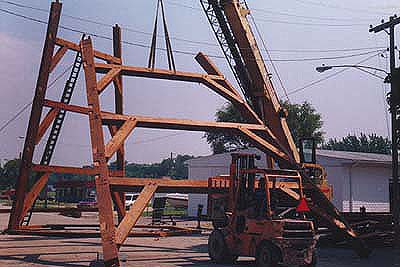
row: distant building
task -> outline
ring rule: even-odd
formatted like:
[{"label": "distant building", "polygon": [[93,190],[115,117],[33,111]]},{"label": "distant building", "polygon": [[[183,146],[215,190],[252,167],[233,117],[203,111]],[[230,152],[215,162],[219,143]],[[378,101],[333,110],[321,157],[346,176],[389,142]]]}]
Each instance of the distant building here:
[{"label": "distant building", "polygon": [[[360,207],[364,206],[368,212],[389,212],[389,180],[391,176],[391,156],[379,154],[337,151],[327,150],[317,150],[317,162],[325,167],[329,184],[333,185],[333,204],[341,211],[347,212],[351,211],[355,212],[359,212]],[[195,180],[207,179],[210,177],[225,174],[229,174],[229,165],[231,161],[230,153],[224,153],[208,156],[200,157],[186,161],[189,173],[188,178]],[[196,216],[198,203],[204,205],[204,212],[206,211],[207,203],[207,196],[198,194],[189,194],[188,216]],[[241,152],[255,153],[261,156],[260,160],[256,161],[256,166],[262,168],[266,168],[265,154],[256,149],[241,150]]]},{"label": "distant building", "polygon": [[56,201],[60,202],[75,203],[82,201],[95,196],[95,181],[60,181],[56,183],[55,182],[54,187],[56,191]]}]

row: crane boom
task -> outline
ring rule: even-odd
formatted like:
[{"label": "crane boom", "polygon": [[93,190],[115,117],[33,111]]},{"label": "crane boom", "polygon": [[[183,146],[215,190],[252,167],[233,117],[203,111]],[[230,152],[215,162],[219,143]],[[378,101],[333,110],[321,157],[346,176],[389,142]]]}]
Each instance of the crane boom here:
[{"label": "crane boom", "polygon": [[[272,129],[280,144],[284,146],[284,150],[287,152],[292,164],[300,163],[300,158],[293,139],[286,121],[287,114],[280,104],[270,77],[247,18],[249,11],[246,5],[236,0],[202,0],[201,2],[208,16],[218,40],[222,44],[226,44],[223,50],[231,67],[239,81],[247,99],[257,114],[263,121],[267,125]],[[218,32],[212,22],[209,13],[213,11],[219,26]],[[226,51],[228,47],[231,53],[227,56]],[[232,58],[236,65],[232,67]],[[224,18],[220,16],[223,9]],[[223,41],[220,40],[224,37]]]}]

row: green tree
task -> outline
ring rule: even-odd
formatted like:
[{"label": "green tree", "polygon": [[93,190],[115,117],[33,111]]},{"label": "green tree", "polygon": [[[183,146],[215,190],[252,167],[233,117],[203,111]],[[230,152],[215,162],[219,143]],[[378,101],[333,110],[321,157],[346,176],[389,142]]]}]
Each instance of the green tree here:
[{"label": "green tree", "polygon": [[391,154],[391,141],[386,137],[379,136],[376,134],[370,134],[368,135],[361,132],[360,136],[348,134],[347,136],[340,139],[332,138],[322,145],[323,149],[343,151],[361,152],[370,153],[387,154]]},{"label": "green tree", "polygon": [[[318,144],[322,143],[324,133],[322,130],[323,122],[320,115],[310,103],[304,102],[301,104],[291,104],[286,101],[281,104],[288,112],[287,122],[290,130],[295,141],[297,143],[299,138],[306,137],[311,137],[315,138]],[[208,132],[204,136],[211,147],[214,154],[232,151],[238,149],[248,148],[249,144],[242,137],[235,135],[230,135],[226,133]],[[232,104],[228,103],[216,112],[215,116],[217,122],[234,122],[238,123],[245,122],[238,110],[236,110]]]},{"label": "green tree", "polygon": [[[248,143],[244,139],[237,135],[230,135],[226,133],[216,132],[207,132],[204,136],[210,145],[212,149],[214,154],[232,151],[241,148],[248,148]],[[244,122],[244,120],[237,109],[230,103],[223,105],[216,113],[215,116],[217,122],[234,122],[239,123]]]},{"label": "green tree", "polygon": [[0,187],[3,189],[14,187],[18,176],[19,174],[19,170],[20,160],[18,159],[11,159],[13,160],[8,160],[4,165],[1,172],[0,181]]},{"label": "green tree", "polygon": [[126,165],[126,175],[129,177],[157,178],[158,177],[168,176],[174,179],[188,179],[188,170],[184,163],[184,162],[195,157],[188,155],[177,155],[174,159],[169,158],[163,159],[160,163],[144,164],[130,163]]},{"label": "green tree", "polygon": [[310,103],[306,101],[300,104],[292,104],[286,101],[281,104],[288,112],[288,116],[286,119],[293,138],[296,143],[300,140],[298,139],[308,137],[312,137],[316,140],[317,144],[321,144],[323,141],[323,137],[324,133],[322,130],[323,122],[321,116]]}]

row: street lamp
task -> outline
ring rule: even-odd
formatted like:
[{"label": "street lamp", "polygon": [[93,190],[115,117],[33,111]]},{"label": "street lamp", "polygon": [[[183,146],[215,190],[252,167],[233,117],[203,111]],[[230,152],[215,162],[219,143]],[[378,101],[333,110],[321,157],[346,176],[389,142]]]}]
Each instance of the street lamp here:
[{"label": "street lamp", "polygon": [[[383,78],[368,70],[383,72],[387,75],[384,79],[384,83],[391,83],[391,91],[388,95],[388,102],[390,106],[390,111],[392,114],[392,171],[393,191],[390,203],[390,209],[392,213],[395,235],[395,244],[400,245],[400,207],[399,205],[400,201],[398,169],[398,142],[399,138],[398,131],[400,127],[398,118],[400,102],[399,101],[399,81],[400,69],[395,67],[395,61],[394,52],[395,48],[394,43],[394,26],[392,26],[391,31],[390,59],[391,63],[390,73],[382,69],[361,65],[335,65],[329,66],[323,65],[315,69],[320,73],[335,68],[355,68],[364,72],[366,72],[376,77]],[[396,20],[400,23],[400,19]]]},{"label": "street lamp", "polygon": [[[334,68],[354,68],[367,73],[374,76],[385,80],[385,84],[389,82],[389,74],[386,70],[369,66],[361,65],[346,65],[348,64],[340,65],[327,65],[323,64],[322,66],[316,67],[316,71],[320,73],[322,73],[328,70],[330,70]],[[385,78],[378,75],[368,70],[371,70],[385,73],[387,75]]]},{"label": "street lamp", "polygon": [[[18,140],[20,141],[25,139],[25,137],[23,136],[18,136],[17,139]],[[22,150],[20,150],[19,153],[19,160],[21,160],[22,154]]]}]

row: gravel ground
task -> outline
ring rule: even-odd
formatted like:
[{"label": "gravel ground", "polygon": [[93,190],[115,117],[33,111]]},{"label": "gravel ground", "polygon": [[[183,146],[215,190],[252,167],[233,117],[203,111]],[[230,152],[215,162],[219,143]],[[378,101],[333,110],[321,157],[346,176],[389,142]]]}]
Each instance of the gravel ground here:
[{"label": "gravel ground", "polygon": [[[0,266],[32,266],[36,267],[43,266],[66,266],[70,267],[91,266],[102,266],[95,261],[101,249],[100,238],[82,238],[78,239],[64,238],[54,238],[34,236],[22,236],[0,235]],[[121,250],[121,258],[126,259],[123,266],[141,266],[152,267],[160,266],[164,267],[171,266],[229,266],[212,264],[209,260],[207,253],[207,232],[201,235],[159,238],[129,238]],[[389,248],[375,249],[369,260],[360,260],[350,249],[328,248],[320,248],[318,252],[319,266],[324,267],[372,267],[378,266],[383,267],[400,266],[400,251]],[[79,219],[69,218],[54,214],[35,214],[32,222],[36,224],[49,223],[58,223],[62,224],[75,223],[93,223],[97,221],[95,213],[85,213],[83,217]],[[254,266],[254,261],[249,258],[240,258],[234,266]],[[8,215],[0,213],[0,229],[5,229],[7,225]]]}]

